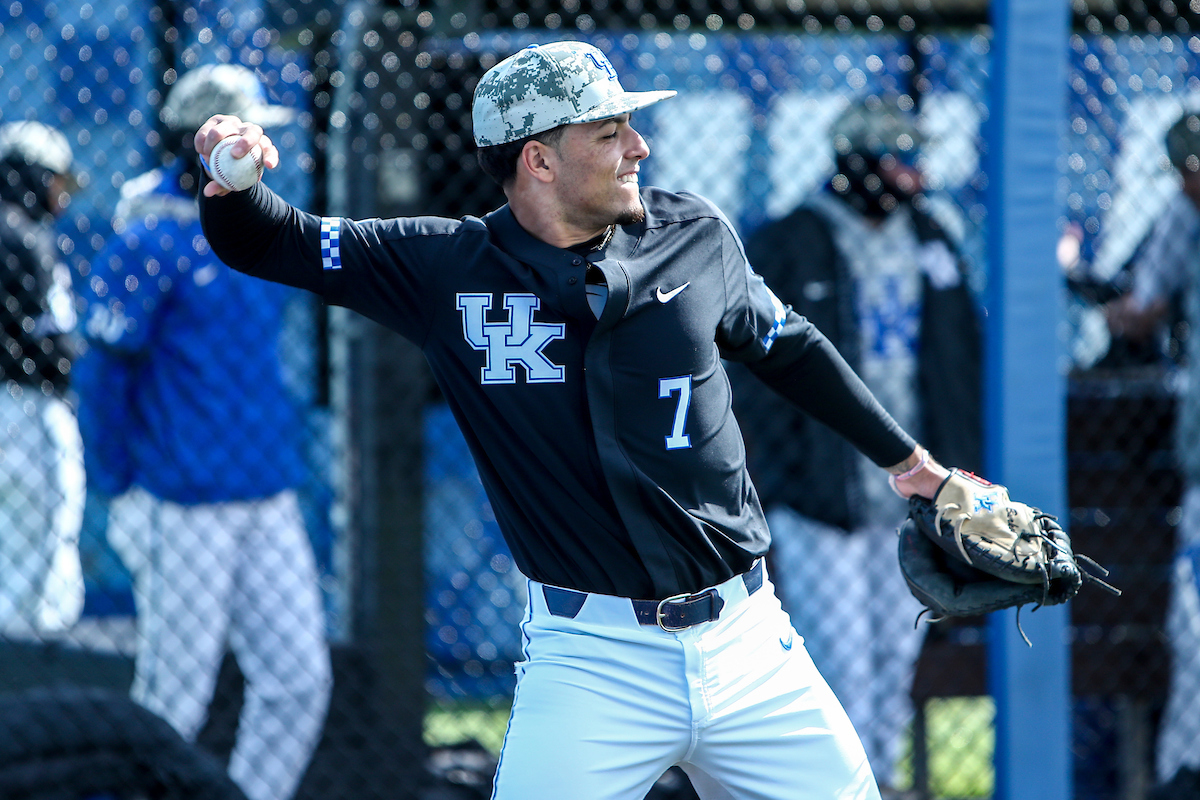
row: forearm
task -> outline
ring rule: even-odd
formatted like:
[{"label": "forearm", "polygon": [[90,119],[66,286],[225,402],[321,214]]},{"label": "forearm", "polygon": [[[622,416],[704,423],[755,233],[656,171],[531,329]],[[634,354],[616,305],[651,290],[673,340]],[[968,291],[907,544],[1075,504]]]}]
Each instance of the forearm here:
[{"label": "forearm", "polygon": [[813,327],[810,332],[779,337],[768,359],[747,365],[756,376],[795,405],[842,436],[880,467],[889,467],[907,460],[918,445],[886,411],[827,339]]},{"label": "forearm", "polygon": [[207,240],[218,258],[230,267],[254,276],[320,293],[322,286],[320,259],[308,236],[308,228],[320,225],[314,218],[298,211],[260,182],[247,190],[216,197],[200,196],[201,223]]}]

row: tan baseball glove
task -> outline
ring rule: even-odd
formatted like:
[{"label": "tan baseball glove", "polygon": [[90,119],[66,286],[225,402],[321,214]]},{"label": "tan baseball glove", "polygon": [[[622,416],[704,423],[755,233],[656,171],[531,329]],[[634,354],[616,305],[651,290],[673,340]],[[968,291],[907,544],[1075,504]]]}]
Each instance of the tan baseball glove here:
[{"label": "tan baseball glove", "polygon": [[1011,501],[1007,489],[955,468],[939,489],[933,501],[918,497],[910,498],[910,514],[900,530],[899,564],[912,593],[936,619],[976,615],[1032,603],[1037,607],[1065,603],[1074,597],[1085,580],[1118,595],[1120,591],[1101,579],[1109,572],[1085,556],[1074,555],[1069,537],[1053,517],[1023,503]]}]

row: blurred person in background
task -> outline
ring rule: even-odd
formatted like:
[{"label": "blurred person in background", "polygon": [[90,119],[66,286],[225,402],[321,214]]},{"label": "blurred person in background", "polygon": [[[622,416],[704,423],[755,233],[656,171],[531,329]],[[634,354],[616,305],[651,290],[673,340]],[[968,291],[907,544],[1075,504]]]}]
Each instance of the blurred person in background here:
[{"label": "blurred person in background", "polygon": [[0,634],[21,637],[72,625],[83,607],[83,586],[77,548],[84,498],[81,446],[74,413],[65,401],[74,348],[75,310],[69,268],[61,262],[52,224],[68,205],[75,184],[72,149],[61,131],[35,121],[18,121],[0,126],[0,321],[3,327],[0,361],[3,389],[0,393]]},{"label": "blurred person in background", "polygon": [[[922,175],[914,165],[920,139],[913,115],[893,99],[874,97],[851,104],[832,126],[837,171],[825,186],[785,217],[763,227],[747,240],[747,258],[779,298],[825,333],[862,380],[904,429],[912,431],[940,461],[978,470],[981,458],[981,328],[963,263],[946,233],[923,208]],[[912,716],[910,689],[925,630],[913,626],[922,606],[912,597],[897,566],[897,528],[908,512],[908,503],[890,488],[886,475],[836,433],[800,411],[745,372],[739,370],[734,402],[747,444],[748,462],[773,534],[771,558],[781,598],[814,661],[842,703],[860,735],[885,799],[889,796],[905,728]]]},{"label": "blurred person in background", "polygon": [[247,685],[228,773],[251,800],[285,800],[294,794],[319,740],[328,707],[331,673],[317,568],[294,488],[302,481],[302,418],[283,380],[278,349],[285,310],[293,291],[231,271],[213,255],[201,231],[196,197],[201,166],[192,146],[195,129],[213,113],[240,113],[267,126],[291,120],[292,110],[268,104],[263,86],[251,70],[232,65],[202,66],[181,76],[168,93],[162,112],[166,149],[163,166],[123,185],[112,237],[93,262],[87,285],[89,304],[83,328],[91,349],[79,362],[78,390],[87,471],[96,489],[111,497],[108,540],[133,575],[138,633],[133,698],[193,741],[204,723],[227,645],[234,655]]},{"label": "blurred person in background", "polygon": [[[1200,360],[1191,352],[1183,360],[1184,390],[1178,394],[1176,416],[1176,457],[1185,485],[1172,579],[1172,591],[1166,623],[1171,655],[1171,684],[1158,735],[1156,800],[1200,797],[1200,539]],[[1113,341],[1127,339],[1136,344],[1149,344],[1169,337],[1166,327],[1173,307],[1178,304],[1192,332],[1200,325],[1200,284],[1196,283],[1200,260],[1200,113],[1186,112],[1168,130],[1165,141],[1168,158],[1180,177],[1180,188],[1137,251],[1129,267],[1129,290],[1103,307]]]}]

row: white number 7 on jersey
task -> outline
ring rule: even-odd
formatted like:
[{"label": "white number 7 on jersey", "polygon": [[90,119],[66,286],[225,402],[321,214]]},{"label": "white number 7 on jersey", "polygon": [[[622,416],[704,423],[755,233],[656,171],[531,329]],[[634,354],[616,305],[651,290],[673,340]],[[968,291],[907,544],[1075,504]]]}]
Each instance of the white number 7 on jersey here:
[{"label": "white number 7 on jersey", "polygon": [[690,437],[684,433],[688,411],[690,406],[692,375],[659,379],[659,398],[666,398],[678,391],[679,396],[678,403],[675,411],[671,434],[665,437],[666,446],[667,450],[690,448]]}]

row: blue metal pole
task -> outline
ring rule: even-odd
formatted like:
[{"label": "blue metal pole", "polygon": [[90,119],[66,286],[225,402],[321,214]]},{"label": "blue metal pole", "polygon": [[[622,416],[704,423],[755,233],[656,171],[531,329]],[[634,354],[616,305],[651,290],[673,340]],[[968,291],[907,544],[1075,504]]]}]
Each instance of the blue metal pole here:
[{"label": "blue metal pole", "polygon": [[[1065,464],[1065,378],[1059,366],[1060,351],[1056,328],[1062,316],[1062,279],[1055,261],[1059,138],[1064,128],[1070,8],[1064,0],[993,0],[991,7],[994,36],[988,140],[989,209],[989,260],[987,342],[987,460],[989,477],[1008,486],[1014,497],[1066,519]],[[1021,623],[1034,645],[1028,648],[1017,631],[1014,611],[993,614],[989,621],[989,687],[996,704],[996,800],[1068,800],[1072,795],[1070,743],[1070,656],[1067,611],[1062,606],[1022,612]]]}]

